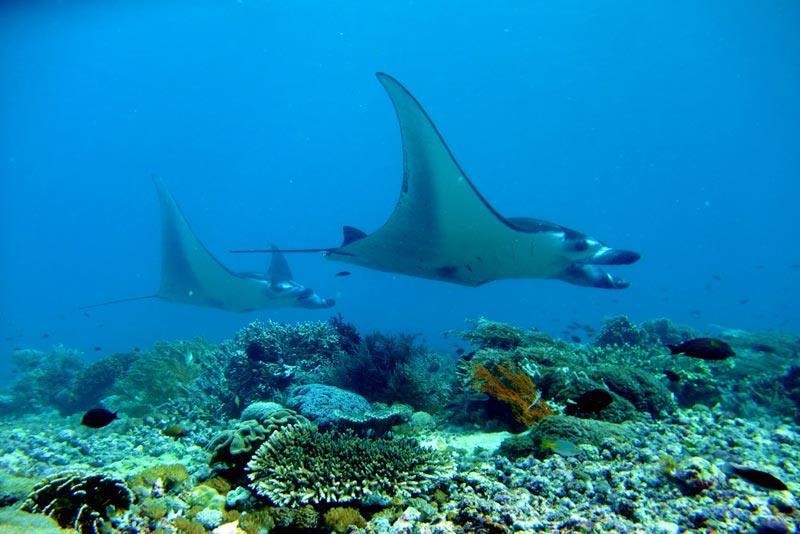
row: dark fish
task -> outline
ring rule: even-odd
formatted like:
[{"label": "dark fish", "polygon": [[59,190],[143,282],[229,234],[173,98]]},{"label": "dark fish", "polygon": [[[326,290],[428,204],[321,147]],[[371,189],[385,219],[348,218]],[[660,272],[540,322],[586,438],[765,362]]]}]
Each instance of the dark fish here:
[{"label": "dark fish", "polygon": [[682,354],[692,357],[707,360],[723,360],[735,355],[734,351],[726,342],[712,338],[701,337],[693,339],[674,345],[666,345],[673,355]]},{"label": "dark fish", "polygon": [[672,382],[679,382],[681,379],[681,375],[680,375],[676,372],[669,369],[665,369],[664,368],[663,373],[668,380]]},{"label": "dark fish", "polygon": [[133,352],[140,352],[141,349],[137,346],[136,346],[133,348]]},{"label": "dark fish", "polygon": [[579,336],[573,335],[571,336],[570,337],[571,341],[572,341],[575,343],[581,343],[581,339]]},{"label": "dark fish", "polygon": [[755,344],[751,345],[751,349],[764,353],[775,354],[777,353],[777,349],[769,345],[760,343]]},{"label": "dark fish", "polygon": [[174,439],[178,439],[187,436],[189,433],[186,428],[179,424],[173,424],[175,425],[170,425],[161,430],[163,434],[170,437]]},{"label": "dark fish", "polygon": [[475,351],[469,351],[471,352],[463,353],[459,358],[463,361],[471,361],[475,354]]},{"label": "dark fish", "polygon": [[595,414],[598,413],[610,405],[614,401],[611,395],[608,391],[601,389],[593,389],[583,393],[571,403],[567,405],[565,411],[567,415]]},{"label": "dark fish", "polygon": [[50,334],[46,332],[44,333],[42,333],[41,338],[44,339],[49,338],[50,336]]},{"label": "dark fish", "polygon": [[83,314],[84,317],[89,318],[90,318],[90,316],[88,312],[84,311]]},{"label": "dark fish", "polygon": [[459,356],[463,355],[465,352],[466,351],[462,348],[460,347],[455,349],[455,354]]},{"label": "dark fish", "polygon": [[731,471],[743,479],[751,483],[767,489],[784,491],[788,489],[785,483],[773,475],[765,471],[747,467],[733,465],[735,466],[731,466]]},{"label": "dark fish", "polygon": [[713,276],[712,274],[712,279],[716,280],[717,281],[721,281],[722,279],[723,278],[719,275],[715,274]]},{"label": "dark fish", "polygon": [[86,412],[83,416],[81,422],[82,425],[92,428],[101,428],[106,426],[116,419],[118,419],[117,412],[112,412],[104,408],[95,408]]},{"label": "dark fish", "polygon": [[351,272],[347,271],[339,271],[335,276],[339,277],[343,277],[350,276],[351,274]]},{"label": "dark fish", "polygon": [[102,351],[102,347],[98,346],[95,346],[94,349],[95,353],[96,352]]}]

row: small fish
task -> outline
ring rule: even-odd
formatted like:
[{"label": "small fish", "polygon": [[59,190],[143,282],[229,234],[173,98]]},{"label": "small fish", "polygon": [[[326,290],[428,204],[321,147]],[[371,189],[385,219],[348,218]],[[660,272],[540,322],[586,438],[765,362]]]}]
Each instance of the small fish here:
[{"label": "small fish", "polygon": [[542,438],[541,443],[541,449],[550,450],[553,452],[565,457],[578,455],[580,452],[576,445],[570,441],[560,438],[558,439]]},{"label": "small fish", "polygon": [[45,332],[41,334],[41,338],[44,339],[49,338],[50,336],[50,334],[46,332]]},{"label": "small fish", "polygon": [[712,274],[712,279],[716,281],[721,281],[722,279],[721,275],[715,274],[713,276]]},{"label": "small fish", "polygon": [[571,341],[575,343],[581,343],[581,339],[579,336],[575,335],[571,335],[570,338]]},{"label": "small fish", "polygon": [[459,356],[463,355],[465,353],[465,349],[459,347],[455,349],[455,354]]},{"label": "small fish", "polygon": [[176,440],[189,434],[188,430],[180,424],[172,424],[161,430],[163,434]]},{"label": "small fish", "polygon": [[102,351],[102,347],[100,346],[95,346],[94,349],[95,352],[99,352]]},{"label": "small fish", "polygon": [[475,351],[469,351],[471,352],[462,353],[460,356],[460,360],[467,362],[471,361],[475,354]]},{"label": "small fish", "polygon": [[751,345],[751,349],[759,352],[773,354],[777,354],[777,349],[767,344],[758,343]]},{"label": "small fish", "polygon": [[567,405],[565,412],[568,415],[578,415],[598,413],[607,407],[613,402],[613,398],[608,391],[601,389],[593,389],[583,393],[576,399]]},{"label": "small fish", "polygon": [[136,347],[133,347],[133,352],[137,352],[137,353],[141,351],[141,350],[138,346],[134,346]]},{"label": "small fish", "polygon": [[732,472],[743,479],[751,483],[767,489],[784,491],[788,489],[785,483],[773,475],[768,472],[743,466],[732,465],[730,467]]},{"label": "small fish", "polygon": [[664,369],[663,372],[664,375],[669,381],[674,382],[679,382],[681,379],[681,375],[676,372],[669,369]]},{"label": "small fish", "polygon": [[343,277],[350,276],[352,273],[348,271],[339,271],[335,276],[339,277]]},{"label": "small fish", "polygon": [[85,311],[84,310],[83,315],[84,317],[89,318],[91,317],[89,313]]},{"label": "small fish", "polygon": [[683,354],[692,357],[707,360],[723,360],[736,355],[730,346],[724,341],[712,338],[701,337],[696,338],[677,344],[672,345],[668,344],[666,346],[673,355]]},{"label": "small fish", "polygon": [[81,424],[91,428],[101,428],[106,426],[118,418],[117,412],[112,412],[104,408],[95,408],[86,412],[81,419]]}]

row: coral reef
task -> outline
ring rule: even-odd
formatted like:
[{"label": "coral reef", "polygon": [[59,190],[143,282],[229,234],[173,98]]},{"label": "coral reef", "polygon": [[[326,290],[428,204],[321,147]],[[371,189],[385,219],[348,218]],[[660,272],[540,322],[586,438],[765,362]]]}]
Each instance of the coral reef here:
[{"label": "coral reef", "polygon": [[362,395],[371,402],[393,403],[397,402],[407,404],[415,408],[433,412],[439,411],[448,401],[450,384],[453,379],[454,364],[451,360],[416,343],[415,336],[402,334],[396,335],[387,335],[377,332],[365,336],[356,352],[340,362],[332,379],[334,384]]},{"label": "coral reef", "polygon": [[553,414],[552,410],[536,388],[530,376],[513,363],[503,361],[490,365],[491,369],[485,365],[479,364],[474,368],[473,377],[476,388],[509,406],[516,421],[527,427],[543,418]]},{"label": "coral reef", "polygon": [[452,465],[447,454],[419,447],[413,439],[376,439],[360,438],[350,433],[322,433],[310,424],[286,426],[271,435],[258,450],[248,464],[249,477],[252,490],[281,506],[303,504],[364,502],[381,503],[394,496],[410,496],[424,491],[452,475]]},{"label": "coral reef", "polygon": [[515,349],[523,344],[526,340],[526,336],[524,331],[513,326],[502,323],[491,321],[481,317],[472,323],[472,328],[466,331],[459,332],[459,335],[472,344],[481,349],[495,349],[507,351]]},{"label": "coral reef", "polygon": [[224,477],[236,482],[246,482],[244,475],[245,466],[255,452],[274,431],[289,425],[311,424],[305,417],[290,409],[282,408],[270,413],[260,421],[252,420],[237,421],[234,427],[218,433],[210,442],[207,448],[212,452],[210,461]]},{"label": "coral reef", "polygon": [[111,392],[117,399],[112,403],[114,408],[133,416],[144,416],[150,413],[168,398],[185,397],[190,394],[190,388],[193,382],[201,373],[199,362],[204,352],[212,352],[217,349],[201,340],[189,342],[157,342],[149,353],[144,353],[131,363],[127,373],[116,382]]},{"label": "coral reef", "polygon": [[348,527],[352,526],[356,528],[364,528],[366,525],[366,521],[356,508],[334,507],[324,514],[324,524],[337,533],[344,533],[348,531]]},{"label": "coral reef", "polygon": [[[375,334],[362,336],[339,316],[314,326],[253,324],[233,340],[211,345],[202,341],[161,343],[149,352],[115,354],[88,365],[77,352],[58,347],[49,352],[17,351],[18,381],[0,395],[0,505],[46,508],[71,529],[129,532],[249,533],[310,531],[421,532],[593,531],[598,532],[794,532],[800,527],[797,479],[800,475],[800,366],[800,337],[778,332],[755,333],[723,329],[699,334],[722,338],[737,351],[732,359],[716,363],[671,355],[662,346],[697,334],[663,319],[637,324],[618,318],[611,319],[594,345],[560,341],[542,332],[479,319],[464,336],[473,349],[448,356],[427,349],[411,336]],[[47,515],[0,510],[1,532],[61,532]],[[129,408],[113,426],[98,431],[80,426],[80,415],[63,415],[99,401],[111,408]],[[771,490],[747,481],[725,466],[744,465],[775,474],[790,491]],[[599,410],[566,409],[594,388],[611,394],[611,404]],[[524,429],[524,409],[544,400],[553,414],[536,419],[520,436],[496,430]],[[108,504],[100,501],[107,486],[91,493],[92,477],[121,491]],[[431,412],[414,412],[396,401],[414,396],[414,407],[431,405]],[[291,404],[310,418],[282,406]]]},{"label": "coral reef", "polygon": [[609,438],[624,441],[630,440],[631,436],[629,429],[623,425],[589,419],[558,415],[546,418],[533,425],[529,431],[524,434],[510,437],[503,442],[499,452],[504,455],[513,458],[523,457],[532,454],[537,457],[547,456],[550,452],[547,448],[542,446],[544,439],[552,441],[561,439],[577,445],[586,444],[598,446]]},{"label": "coral reef", "polygon": [[30,350],[17,350],[12,353],[11,360],[13,364],[20,373],[20,377],[13,385],[10,392],[9,411],[23,413],[30,412],[35,413],[47,408],[55,408],[64,413],[71,413],[75,411],[72,400],[72,385],[86,365],[79,352],[58,345],[49,352]]},{"label": "coral reef", "polygon": [[0,512],[0,525],[4,534],[63,534],[74,533],[74,530],[65,530],[59,527],[58,523],[52,518],[38,514],[32,514],[20,510],[8,509],[2,509]]},{"label": "coral reef", "polygon": [[35,486],[21,508],[24,511],[45,514],[55,519],[60,526],[72,528],[84,534],[97,534],[103,531],[103,526],[109,518],[109,512],[129,509],[133,502],[133,494],[126,486],[123,481],[100,474],[84,475],[73,473],[64,473],[44,480]]},{"label": "coral reef", "polygon": [[392,426],[407,422],[412,414],[412,408],[398,403],[390,407],[379,404],[372,405],[362,396],[336,387],[319,384],[310,384],[293,388],[288,399],[287,404],[324,429],[331,428],[350,428],[354,430],[379,434],[386,433]]}]

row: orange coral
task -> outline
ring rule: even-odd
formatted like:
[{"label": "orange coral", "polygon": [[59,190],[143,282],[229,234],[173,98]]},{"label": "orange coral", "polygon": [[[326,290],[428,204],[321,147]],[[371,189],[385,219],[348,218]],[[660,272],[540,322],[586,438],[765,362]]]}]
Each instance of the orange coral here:
[{"label": "orange coral", "polygon": [[477,389],[510,406],[515,419],[524,425],[529,426],[543,418],[553,414],[552,410],[542,398],[530,376],[513,363],[505,361],[491,365],[491,370],[482,364],[477,365],[473,372],[473,380]]}]

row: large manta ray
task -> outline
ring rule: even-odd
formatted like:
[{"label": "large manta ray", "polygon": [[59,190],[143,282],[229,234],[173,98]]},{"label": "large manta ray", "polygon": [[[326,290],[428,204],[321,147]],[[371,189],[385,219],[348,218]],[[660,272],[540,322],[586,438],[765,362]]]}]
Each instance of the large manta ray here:
[{"label": "large manta ray", "polygon": [[[495,279],[552,278],[583,286],[603,288],[626,288],[629,283],[608,273],[599,266],[631,264],[641,257],[636,252],[614,249],[577,231],[539,219],[503,216],[488,203],[459,165],[435,125],[415,97],[393,77],[379,72],[377,77],[387,92],[396,112],[402,136],[404,172],[400,196],[393,213],[381,228],[370,234],[349,226],[344,227],[344,239],[341,246],[327,249],[294,249],[298,251],[321,250],[328,258],[379,270],[476,287]],[[232,252],[271,252],[268,250],[250,249]]]},{"label": "large manta ray", "polygon": [[161,284],[157,294],[117,300],[86,307],[150,298],[160,298],[168,301],[240,312],[244,312],[267,308],[328,308],[334,306],[335,300],[321,297],[312,290],[294,281],[284,256],[273,246],[273,255],[266,275],[258,273],[238,273],[230,271],[213,256],[194,233],[185,217],[161,179],[153,177],[160,202],[162,246]]}]

